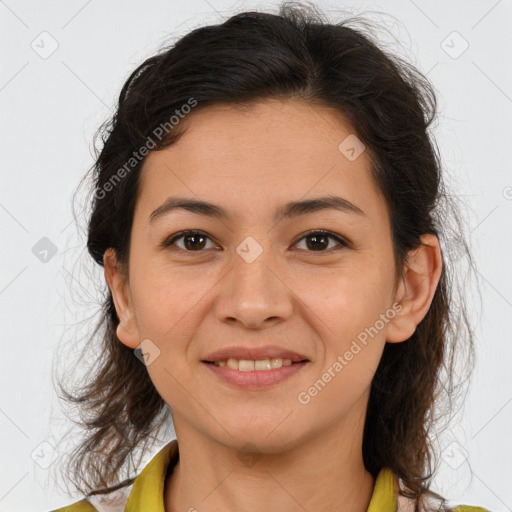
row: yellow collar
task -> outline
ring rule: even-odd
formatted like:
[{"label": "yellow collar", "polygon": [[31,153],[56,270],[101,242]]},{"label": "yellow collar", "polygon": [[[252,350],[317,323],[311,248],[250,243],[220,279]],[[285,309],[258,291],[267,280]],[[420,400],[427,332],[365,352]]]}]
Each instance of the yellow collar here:
[{"label": "yellow collar", "polygon": [[[150,510],[154,512],[165,512],[163,499],[166,474],[169,466],[174,467],[178,460],[179,456],[177,440],[173,440],[162,448],[149,462],[135,480],[125,508],[125,512],[140,512],[140,510]],[[397,486],[395,478],[390,468],[383,468],[377,476],[373,493],[367,512],[397,512]]]}]

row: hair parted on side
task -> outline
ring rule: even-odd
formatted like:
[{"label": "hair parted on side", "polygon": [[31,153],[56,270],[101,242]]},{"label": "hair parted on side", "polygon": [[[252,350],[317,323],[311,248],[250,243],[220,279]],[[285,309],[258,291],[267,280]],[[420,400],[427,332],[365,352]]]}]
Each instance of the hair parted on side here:
[{"label": "hair parted on side", "polygon": [[[390,215],[397,276],[406,262],[407,252],[419,246],[421,234],[432,233],[448,244],[456,240],[470,267],[473,262],[464,237],[453,237],[462,227],[455,203],[446,192],[438,149],[429,129],[436,117],[436,96],[429,80],[403,59],[382,51],[363,20],[356,16],[331,24],[313,6],[284,2],[277,13],[245,12],[233,16],[222,23],[197,28],[144,62],[129,76],[121,91],[115,115],[97,133],[102,136],[102,146],[91,172],[93,186],[87,232],[87,248],[94,261],[102,266],[105,250],[114,248],[121,263],[128,263],[131,231],[143,160],[136,162],[113,187],[107,185],[162,124],[193,98],[195,111],[218,103],[242,105],[271,98],[295,99],[333,108],[346,118],[371,155],[373,176],[386,201]],[[436,468],[434,428],[438,429],[453,416],[457,397],[461,397],[469,380],[474,359],[473,336],[465,302],[449,251],[443,251],[443,270],[431,307],[409,340],[399,343],[387,343],[372,383],[363,438],[363,459],[366,468],[375,476],[386,466],[402,479],[409,497],[420,498],[427,493]],[[105,492],[120,482],[132,453],[153,438],[172,412],[155,389],[144,364],[116,337],[118,319],[111,294],[105,283],[100,283],[105,295],[99,320],[88,342],[96,346],[97,359],[89,361],[88,381],[77,391],[70,392],[59,382],[62,400],[78,405],[87,435],[73,452],[65,474],[79,491],[87,495]],[[183,132],[179,123],[156,142],[153,152],[173,144]],[[457,364],[463,356],[464,374]]]}]

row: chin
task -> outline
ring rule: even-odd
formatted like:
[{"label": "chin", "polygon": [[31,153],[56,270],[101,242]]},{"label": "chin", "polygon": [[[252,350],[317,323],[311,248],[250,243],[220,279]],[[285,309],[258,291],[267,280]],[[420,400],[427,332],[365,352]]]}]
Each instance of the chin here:
[{"label": "chin", "polygon": [[233,449],[243,451],[254,451],[267,454],[278,453],[288,450],[300,444],[301,434],[295,431],[292,422],[284,421],[280,418],[279,422],[273,421],[261,421],[257,424],[254,423],[244,422],[229,426],[228,422],[223,424],[231,435],[230,437],[224,430],[222,436],[223,443]]}]

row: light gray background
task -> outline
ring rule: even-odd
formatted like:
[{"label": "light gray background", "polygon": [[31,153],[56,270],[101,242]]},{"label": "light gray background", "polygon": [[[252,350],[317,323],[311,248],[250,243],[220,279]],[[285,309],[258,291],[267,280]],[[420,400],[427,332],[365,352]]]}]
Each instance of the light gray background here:
[{"label": "light gray background", "polygon": [[[171,36],[177,38],[196,26],[221,21],[222,17],[246,8],[276,6],[276,2],[231,2],[226,0],[150,1],[143,2],[80,0],[64,2],[0,1],[0,40],[3,51],[0,75],[1,142],[0,163],[1,174],[0,213],[2,236],[0,295],[3,357],[1,361],[2,391],[0,398],[0,511],[49,510],[72,502],[52,481],[52,475],[65,453],[71,424],[66,421],[55,398],[51,376],[53,358],[60,343],[79,344],[74,325],[81,320],[90,327],[98,296],[90,279],[103,279],[102,273],[89,262],[83,252],[85,237],[78,234],[71,212],[71,197],[82,175],[92,163],[92,135],[101,122],[107,118],[129,73]],[[444,436],[442,465],[434,486],[454,503],[482,505],[493,511],[512,510],[512,346],[510,335],[512,304],[512,274],[510,269],[512,200],[511,148],[512,80],[512,0],[452,1],[401,0],[373,2],[317,2],[324,10],[343,9],[358,13],[370,11],[387,12],[396,18],[374,15],[388,26],[401,42],[408,58],[429,76],[439,94],[440,120],[435,131],[452,186],[470,206],[468,222],[482,286],[483,310],[475,316],[478,364],[462,419]],[[32,250],[44,236],[56,246],[57,253],[44,262]]]}]

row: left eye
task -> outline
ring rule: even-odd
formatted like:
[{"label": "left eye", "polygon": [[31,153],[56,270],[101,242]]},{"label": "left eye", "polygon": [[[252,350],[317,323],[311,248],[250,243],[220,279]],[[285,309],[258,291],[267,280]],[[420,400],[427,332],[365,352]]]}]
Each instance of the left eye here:
[{"label": "left eye", "polygon": [[[213,248],[216,246],[212,243],[213,247],[207,247],[207,240],[211,241],[210,237],[203,233],[198,231],[184,231],[173,236],[163,242],[161,247],[167,247],[175,245],[180,249],[187,252],[200,252],[204,249]],[[305,244],[306,248],[311,250],[307,252],[326,252],[325,249],[331,249],[329,240],[334,240],[338,246],[347,247],[349,245],[343,238],[326,231],[312,231],[303,236],[295,245],[298,245],[302,240],[306,240]],[[182,245],[178,244],[177,241],[184,240]]]},{"label": "left eye", "polygon": [[329,248],[329,239],[333,240],[337,242],[339,246],[346,247],[349,245],[345,240],[340,237],[329,232],[323,231],[312,231],[307,234],[298,241],[307,240],[306,244],[305,242],[306,247],[313,250],[309,252],[327,252],[323,249]]}]

